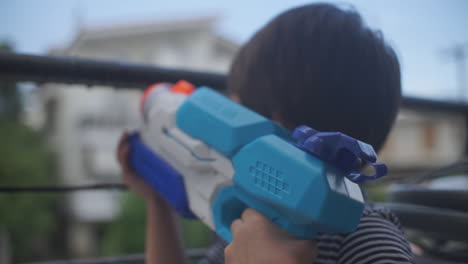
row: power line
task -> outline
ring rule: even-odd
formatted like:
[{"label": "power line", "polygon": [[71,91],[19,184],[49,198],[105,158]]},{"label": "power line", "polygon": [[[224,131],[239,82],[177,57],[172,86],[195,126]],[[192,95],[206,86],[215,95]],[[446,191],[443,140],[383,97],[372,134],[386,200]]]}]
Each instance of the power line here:
[{"label": "power line", "polygon": [[[143,263],[145,259],[145,254],[132,254],[130,255],[118,256],[112,257],[90,258],[86,259],[64,260],[34,262],[22,263],[25,264],[106,264],[129,263]],[[205,256],[207,252],[207,248],[191,248],[185,250],[186,255],[190,258],[199,258]]]},{"label": "power line", "polygon": [[116,190],[123,191],[128,189],[127,185],[119,183],[105,183],[103,184],[80,185],[72,186],[52,186],[48,185],[40,186],[6,186],[4,185],[0,186],[0,193],[13,193],[36,192],[69,192],[91,190]]},{"label": "power line", "polygon": [[35,262],[23,263],[26,264],[100,264],[135,263],[143,263],[145,259],[145,258],[144,254],[131,254],[133,255],[120,256],[110,257],[96,258],[68,260],[43,261],[39,262]]}]

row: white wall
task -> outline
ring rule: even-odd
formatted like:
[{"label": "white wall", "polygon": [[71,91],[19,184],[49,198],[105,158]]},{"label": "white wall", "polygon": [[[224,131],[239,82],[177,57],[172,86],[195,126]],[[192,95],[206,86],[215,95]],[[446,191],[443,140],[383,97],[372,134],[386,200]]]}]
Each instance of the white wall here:
[{"label": "white wall", "polygon": [[382,160],[388,163],[391,168],[396,169],[403,169],[444,166],[454,162],[462,158],[464,154],[466,144],[465,133],[466,126],[463,116],[452,113],[430,112],[403,109],[400,113],[396,123],[390,135],[380,156]]}]

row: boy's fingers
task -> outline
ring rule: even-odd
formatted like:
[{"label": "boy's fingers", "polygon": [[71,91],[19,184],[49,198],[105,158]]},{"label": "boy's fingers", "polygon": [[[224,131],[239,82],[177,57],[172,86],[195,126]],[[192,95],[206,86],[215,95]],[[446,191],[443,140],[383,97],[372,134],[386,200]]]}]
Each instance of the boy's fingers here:
[{"label": "boy's fingers", "polygon": [[130,152],[130,146],[128,145],[124,145],[121,150],[119,154],[119,161],[121,165],[124,172],[133,172],[133,171],[130,166],[128,159]]},{"label": "boy's fingers", "polygon": [[262,220],[266,217],[262,215],[262,214],[255,210],[250,208],[247,208],[242,214],[241,219],[245,221],[250,220],[248,221]]},{"label": "boy's fingers", "polygon": [[241,219],[237,219],[233,221],[230,228],[231,230],[231,234],[232,232],[233,236],[237,236],[235,235],[240,231],[242,224],[243,224]]},{"label": "boy's fingers", "polygon": [[128,154],[127,148],[128,150],[128,145],[127,145],[123,144],[125,145],[120,145],[117,151],[117,159],[122,166],[125,160],[125,155]]},{"label": "boy's fingers", "polygon": [[128,136],[128,132],[126,131],[124,131],[121,136],[118,143],[118,149],[125,143],[127,142]]},{"label": "boy's fingers", "polygon": [[226,263],[227,264],[231,264],[232,262],[233,254],[232,243],[230,244],[226,247],[225,246],[224,252]]},{"label": "boy's fingers", "polygon": [[121,147],[118,152],[118,161],[120,164],[124,173],[130,172],[132,171],[130,167],[128,159],[130,151],[130,146],[127,144]]},{"label": "boy's fingers", "polygon": [[122,151],[123,146],[127,145],[128,133],[126,132],[124,132],[121,136],[118,142],[117,147],[116,156],[118,161],[121,162],[120,155]]}]

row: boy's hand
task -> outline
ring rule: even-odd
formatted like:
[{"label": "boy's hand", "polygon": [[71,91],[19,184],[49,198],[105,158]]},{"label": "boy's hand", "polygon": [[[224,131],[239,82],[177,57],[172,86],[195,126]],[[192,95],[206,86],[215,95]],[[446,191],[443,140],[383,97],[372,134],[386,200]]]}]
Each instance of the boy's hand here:
[{"label": "boy's hand", "polygon": [[129,186],[129,188],[136,192],[143,198],[148,201],[157,198],[157,195],[143,179],[139,176],[136,173],[131,167],[129,163],[129,159],[128,159],[130,151],[130,146],[128,142],[128,136],[129,136],[127,132],[122,134],[122,135],[119,141],[117,151],[117,159],[122,169],[123,179],[124,183]]},{"label": "boy's hand", "polygon": [[227,264],[258,264],[269,263],[294,264],[305,263],[309,264],[313,263],[317,254],[317,248],[314,242],[305,240],[298,240],[283,230],[276,226],[268,219],[258,212],[252,209],[246,209],[243,213],[241,218],[234,221],[231,226],[231,231],[233,235],[233,241],[225,248],[225,260]]}]

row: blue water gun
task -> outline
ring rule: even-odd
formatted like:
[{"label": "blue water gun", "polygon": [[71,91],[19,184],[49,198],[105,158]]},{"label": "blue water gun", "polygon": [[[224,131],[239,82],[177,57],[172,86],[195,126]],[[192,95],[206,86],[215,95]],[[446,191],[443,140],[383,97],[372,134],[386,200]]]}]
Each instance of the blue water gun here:
[{"label": "blue water gun", "polygon": [[[134,169],[183,217],[200,219],[227,242],[232,241],[231,222],[240,217],[245,208],[252,208],[262,213],[274,223],[296,237],[303,239],[313,239],[317,233],[342,233],[354,231],[360,220],[364,205],[363,196],[357,184],[383,176],[388,172],[384,163],[376,163],[376,154],[371,146],[338,132],[319,132],[307,126],[300,126],[291,132],[268,119],[208,88],[195,89],[189,83],[182,81],[174,85],[163,83],[154,85],[145,91],[141,105],[144,123],[140,131],[128,138],[131,145],[130,162]],[[376,175],[369,176],[359,173],[365,164],[373,166]]]}]

